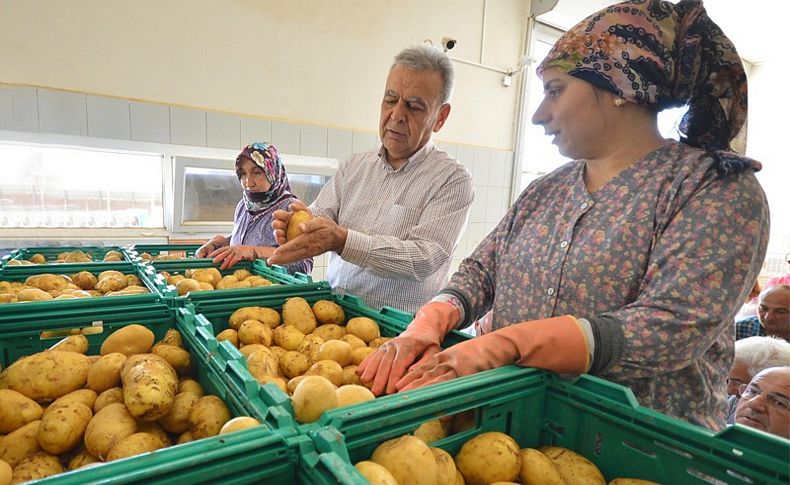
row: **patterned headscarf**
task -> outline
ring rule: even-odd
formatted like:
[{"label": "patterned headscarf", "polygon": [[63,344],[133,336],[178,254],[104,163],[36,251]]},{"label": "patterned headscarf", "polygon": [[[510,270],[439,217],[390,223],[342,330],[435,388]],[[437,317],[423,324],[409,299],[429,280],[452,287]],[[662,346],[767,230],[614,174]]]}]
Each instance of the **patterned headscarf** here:
[{"label": "patterned headscarf", "polygon": [[[731,150],[730,144],[745,124],[747,112],[747,79],[742,63],[732,43],[708,16],[700,0],[682,0],[676,4],[660,0],[632,0],[607,7],[588,17],[566,32],[556,43],[537,69],[539,77],[547,68],[555,68],[632,102],[659,109],[689,105],[680,125],[681,141],[689,145],[710,150]],[[714,153],[717,170],[723,174],[738,172],[757,163],[732,154]]]},{"label": "patterned headscarf", "polygon": [[250,160],[262,169],[271,185],[270,189],[264,192],[251,192],[245,189],[243,193],[243,198],[248,212],[255,213],[262,211],[286,199],[293,198],[284,166],[277,150],[273,145],[264,142],[247,145],[236,158],[235,166],[238,174],[241,163],[246,159]]}]

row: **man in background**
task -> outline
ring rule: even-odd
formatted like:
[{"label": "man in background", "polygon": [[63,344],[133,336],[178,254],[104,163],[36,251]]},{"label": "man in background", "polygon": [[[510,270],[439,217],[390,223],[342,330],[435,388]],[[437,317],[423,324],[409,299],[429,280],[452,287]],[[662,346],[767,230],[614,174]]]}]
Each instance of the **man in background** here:
[{"label": "man in background", "polygon": [[744,425],[786,438],[790,438],[790,366],[768,368],[755,375],[748,385],[743,385],[740,392],[742,396],[738,404],[735,415],[735,423]]},{"label": "man in background", "polygon": [[286,243],[285,230],[292,211],[306,208],[301,204],[292,204],[289,211],[276,211],[272,225],[280,246],[268,260],[269,264],[283,264],[331,251],[327,278],[333,289],[361,296],[368,306],[375,308],[387,305],[413,313],[432,297],[447,283],[453,252],[466,223],[473,197],[472,177],[465,168],[449,155],[435,147],[431,141],[432,133],[439,131],[449,116],[454,74],[450,60],[442,50],[425,44],[406,48],[396,56],[388,75],[381,104],[379,133],[382,143],[379,149],[353,155],[340,164],[337,172],[309,208],[315,218],[301,224],[303,235]]},{"label": "man in background", "polygon": [[790,285],[777,285],[765,289],[760,294],[757,311],[757,316],[736,322],[736,340],[753,336],[763,336],[770,335],[777,336],[790,342]]}]

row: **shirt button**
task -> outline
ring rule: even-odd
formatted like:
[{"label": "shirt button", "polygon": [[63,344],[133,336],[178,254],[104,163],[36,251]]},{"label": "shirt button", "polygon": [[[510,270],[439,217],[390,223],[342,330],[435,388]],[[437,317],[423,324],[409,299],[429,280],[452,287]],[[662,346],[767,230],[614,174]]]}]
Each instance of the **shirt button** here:
[{"label": "shirt button", "polygon": [[581,209],[587,209],[589,206],[590,205],[586,202],[585,202],[581,205]]},{"label": "shirt button", "polygon": [[550,296],[554,294],[555,292],[554,288],[550,288],[547,290],[547,294]]},{"label": "shirt button", "polygon": [[561,248],[567,248],[569,244],[568,241],[562,241],[560,245]]}]

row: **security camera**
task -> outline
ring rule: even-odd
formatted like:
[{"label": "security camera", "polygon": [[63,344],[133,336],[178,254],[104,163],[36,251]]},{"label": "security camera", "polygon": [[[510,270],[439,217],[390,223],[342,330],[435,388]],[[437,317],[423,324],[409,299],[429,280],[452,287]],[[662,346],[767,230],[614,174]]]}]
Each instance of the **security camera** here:
[{"label": "security camera", "polygon": [[444,50],[446,51],[451,50],[456,46],[458,41],[455,39],[447,37],[443,37],[441,40],[441,44]]}]

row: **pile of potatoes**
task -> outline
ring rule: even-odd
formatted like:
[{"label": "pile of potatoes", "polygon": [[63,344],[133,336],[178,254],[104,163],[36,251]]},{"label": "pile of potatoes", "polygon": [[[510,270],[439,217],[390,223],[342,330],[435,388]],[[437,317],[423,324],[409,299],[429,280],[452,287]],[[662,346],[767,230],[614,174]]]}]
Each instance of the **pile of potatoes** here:
[{"label": "pile of potatoes", "polygon": [[[375,450],[369,460],[359,462],[354,466],[373,485],[422,484],[427,485],[459,484],[478,485],[496,484],[551,485],[606,485],[606,480],[598,468],[583,456],[565,448],[554,446],[521,449],[516,441],[506,434],[499,432],[487,432],[478,435],[465,442],[454,458],[443,449],[429,446],[424,439],[409,435],[383,442]],[[651,481],[626,478],[615,478],[608,485],[659,485]]]},{"label": "pile of potatoes", "polygon": [[119,296],[149,293],[148,289],[135,274],[126,274],[113,270],[100,272],[97,276],[88,271],[82,271],[71,275],[55,274],[45,274],[30,276],[24,282],[12,281],[0,281],[0,303],[12,303],[32,301],[58,300],[107,296]]},{"label": "pile of potatoes", "polygon": [[346,321],[343,308],[330,300],[319,300],[311,307],[305,299],[296,296],[285,301],[281,314],[277,310],[264,307],[245,307],[237,309],[229,318],[229,327],[215,336],[221,341],[228,341],[240,350],[253,377],[261,384],[272,383],[291,396],[296,420],[303,423],[316,421],[324,410],[374,399],[372,392],[362,385],[356,373],[358,365],[371,353],[390,338],[381,336],[378,324],[368,317],[356,317]]},{"label": "pile of potatoes", "polygon": [[[99,356],[87,356],[88,342],[84,335],[71,335],[46,351],[20,358],[0,374],[0,484],[22,482],[153,451],[170,446],[259,425],[257,419],[241,416],[233,419],[227,405],[216,396],[206,395],[200,384],[190,377],[192,370],[191,354],[182,346],[181,335],[172,328],[161,341],[154,345],[154,334],[144,326],[133,324],[113,332],[102,344]],[[1,477],[12,469],[12,480],[4,482]]]},{"label": "pile of potatoes", "polygon": [[157,261],[175,260],[190,259],[194,259],[181,254],[169,253],[161,253],[153,257],[150,253],[144,252],[140,254],[140,258],[144,261],[148,262]]},{"label": "pile of potatoes", "polygon": [[[72,263],[89,263],[94,261],[91,255],[81,250],[65,251],[58,254],[55,260],[48,262],[43,254],[39,253],[34,254],[28,259],[11,260],[7,262],[7,266],[15,266],[45,264]],[[105,262],[124,261],[124,257],[121,252],[114,250],[110,250],[105,253],[103,260]]]},{"label": "pile of potatoes", "polygon": [[218,268],[202,268],[198,269],[186,269],[183,274],[171,274],[165,271],[159,272],[159,275],[163,277],[168,284],[176,287],[179,296],[183,296],[191,292],[241,288],[248,288],[262,286],[269,286],[274,283],[263,277],[251,274],[247,269],[240,269],[235,271],[231,274],[223,277]]}]

